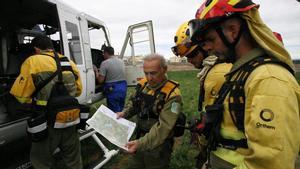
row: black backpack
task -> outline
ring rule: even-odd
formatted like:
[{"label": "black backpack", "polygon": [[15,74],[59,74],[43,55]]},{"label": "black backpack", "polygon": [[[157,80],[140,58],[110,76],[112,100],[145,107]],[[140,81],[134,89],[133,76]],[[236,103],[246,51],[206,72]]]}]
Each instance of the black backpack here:
[{"label": "black backpack", "polygon": [[55,52],[55,57],[54,57],[57,65],[58,77],[58,81],[53,85],[50,96],[48,100],[47,107],[47,120],[49,125],[55,128],[65,128],[76,125],[80,122],[80,105],[78,101],[75,97],[70,95],[68,91],[63,82],[62,76],[62,72],[63,70],[58,56]]},{"label": "black backpack", "polygon": [[[31,105],[31,110],[32,116],[27,122],[28,126],[27,131],[29,136],[33,142],[38,142],[43,140],[47,138],[48,134],[48,129],[47,131],[48,126],[55,128],[64,128],[72,126],[78,124],[80,121],[80,105],[78,101],[75,97],[69,95],[69,93],[67,89],[64,85],[62,78],[62,71],[68,70],[73,72],[76,79],[77,77],[72,70],[71,66],[64,66],[64,68],[61,66],[60,61],[68,61],[68,58],[59,58],[57,54],[54,51],[54,58],[56,62],[57,67],[57,71],[56,71],[47,79],[37,86],[35,91],[32,95],[33,101]],[[58,75],[58,81],[54,84],[46,107],[42,106],[38,106],[36,103],[36,99],[37,93],[53,79]],[[53,58],[51,55],[46,55],[48,56]]]},{"label": "black backpack", "polygon": [[186,117],[185,113],[181,112],[180,112],[178,116],[178,118],[175,124],[174,131],[174,137],[180,137],[184,135],[186,121]]}]

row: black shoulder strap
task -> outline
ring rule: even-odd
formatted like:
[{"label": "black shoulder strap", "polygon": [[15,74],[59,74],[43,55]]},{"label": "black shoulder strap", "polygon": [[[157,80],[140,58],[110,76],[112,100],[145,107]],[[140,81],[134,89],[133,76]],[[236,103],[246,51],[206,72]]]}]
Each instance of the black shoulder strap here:
[{"label": "black shoulder strap", "polygon": [[136,87],[136,96],[137,96],[142,93],[142,92],[146,86],[147,84],[147,82],[146,82],[142,84],[138,83]]},{"label": "black shoulder strap", "polygon": [[55,71],[52,75],[36,87],[36,89],[31,96],[32,97],[36,97],[37,93],[51,81],[58,73],[58,71]]},{"label": "black shoulder strap", "polygon": [[[55,59],[58,59],[58,61],[55,60],[58,65],[58,63],[62,66],[60,66],[61,68],[62,73],[64,71],[71,71],[77,81],[78,77],[75,73],[68,58],[65,56],[61,57],[60,58],[56,52],[54,54],[54,57],[50,55],[43,53],[45,54],[41,54],[43,55],[51,57]],[[62,63],[68,63],[68,65],[62,65]]]},{"label": "black shoulder strap", "polygon": [[76,80],[78,79],[78,77],[75,73],[71,65],[71,63],[67,57],[63,56],[64,57],[59,58],[59,60],[61,64],[62,71],[71,71],[73,74]]},{"label": "black shoulder strap", "polygon": [[264,56],[259,57],[247,63],[238,70],[237,75],[234,79],[231,79],[231,80],[233,84],[229,94],[229,111],[234,124],[235,124],[238,129],[239,130],[244,132],[244,124],[245,104],[245,97],[244,86],[249,76],[253,70],[259,66],[264,64],[271,63],[278,64],[284,67],[288,70],[293,74],[293,71],[289,66],[275,58],[264,55]]},{"label": "black shoulder strap", "polygon": [[[213,117],[213,112],[223,110],[219,107],[223,107],[224,101],[229,92],[229,111],[232,119],[234,123],[238,130],[244,132],[245,97],[244,88],[247,79],[253,70],[259,66],[264,64],[271,63],[278,64],[288,69],[293,75],[293,70],[287,65],[274,58],[267,56],[262,56],[252,60],[241,67],[241,68],[234,72],[229,74],[225,82],[222,86],[218,94],[218,96],[213,105],[206,106],[206,111]],[[246,139],[234,140],[222,138],[220,131],[221,119],[216,118],[212,118],[213,120],[216,119],[213,128],[212,126],[212,131],[209,136],[210,141],[209,150],[213,150],[218,146],[223,146],[224,148],[233,149],[233,150],[239,147],[246,148],[248,147]],[[209,133],[210,131],[209,124],[205,127],[208,128]],[[218,114],[219,116],[223,114]],[[206,120],[209,121],[209,119]]]},{"label": "black shoulder strap", "polygon": [[54,53],[54,58],[56,62],[58,74],[58,81],[59,83],[63,83],[62,68],[59,58],[58,54],[55,52]]},{"label": "black shoulder strap", "polygon": [[[32,98],[36,97],[37,93],[44,87],[52,80],[53,80],[53,78],[57,75],[59,75],[59,72],[62,70],[58,68],[57,69],[50,77],[47,78],[47,79],[37,86],[36,85],[36,89],[31,96]],[[54,58],[50,55],[44,54],[42,55],[48,56],[54,59],[55,59],[57,66],[59,62],[60,61],[56,61],[59,60],[55,57],[58,57],[56,53],[57,52],[54,52],[55,56]],[[57,67],[59,67],[58,65]]]}]

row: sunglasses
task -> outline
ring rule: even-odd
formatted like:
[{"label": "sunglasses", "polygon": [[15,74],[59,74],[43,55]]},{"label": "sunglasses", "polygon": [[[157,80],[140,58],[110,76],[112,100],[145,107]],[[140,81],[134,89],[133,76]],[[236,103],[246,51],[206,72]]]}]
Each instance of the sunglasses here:
[{"label": "sunglasses", "polygon": [[186,54],[191,48],[192,47],[195,45],[193,42],[185,42],[187,43],[183,43],[175,46],[171,48],[173,53],[174,53],[174,55],[182,57],[186,55]]},{"label": "sunglasses", "polygon": [[189,38],[190,38],[192,42],[196,43],[196,44],[204,42],[203,41],[203,37],[202,39],[203,33],[203,31],[207,28],[208,28],[203,20],[197,19],[192,19],[194,20],[190,20],[188,24],[189,30],[190,31]]},{"label": "sunglasses", "polygon": [[192,52],[187,55],[186,56],[186,57],[191,59],[192,58],[193,58],[199,54],[200,52],[202,54],[205,59],[208,55],[208,54],[202,47],[198,45]]}]

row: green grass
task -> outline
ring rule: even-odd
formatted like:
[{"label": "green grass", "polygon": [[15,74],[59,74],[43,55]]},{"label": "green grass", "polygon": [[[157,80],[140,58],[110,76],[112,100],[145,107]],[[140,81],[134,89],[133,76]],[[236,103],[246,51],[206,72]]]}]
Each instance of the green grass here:
[{"label": "green grass", "polygon": [[[198,72],[199,71],[195,70],[194,71],[190,71],[170,72],[168,74],[170,79],[174,80],[180,83],[180,90],[182,95],[183,101],[183,109],[184,113],[186,113],[188,117],[188,119],[192,116],[198,115],[197,111],[198,101],[199,85],[199,81],[196,77],[196,76]],[[195,164],[195,156],[197,155],[197,151],[195,146],[190,144],[190,134],[187,130],[184,135],[181,139],[181,140],[176,147],[172,155],[172,157],[170,165],[170,169],[193,169]]]},{"label": "green grass", "polygon": [[175,80],[175,81],[179,82],[180,86],[180,90],[182,95],[183,101],[183,110],[188,116],[192,115],[197,112],[198,99],[199,87],[199,81],[196,77],[198,71],[196,70],[192,71],[188,71],[174,72],[169,72],[168,75],[169,79]]}]

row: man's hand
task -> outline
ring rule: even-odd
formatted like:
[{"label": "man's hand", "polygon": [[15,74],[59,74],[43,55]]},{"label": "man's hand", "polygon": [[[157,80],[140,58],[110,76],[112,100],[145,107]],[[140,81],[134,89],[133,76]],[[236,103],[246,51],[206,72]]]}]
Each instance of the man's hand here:
[{"label": "man's hand", "polygon": [[128,153],[131,153],[132,154],[136,152],[137,150],[138,145],[138,141],[137,140],[133,140],[135,141],[131,141],[129,142],[124,146],[128,148]]},{"label": "man's hand", "polygon": [[117,119],[122,118],[126,117],[125,116],[125,113],[123,112],[117,112],[116,115],[117,115]]},{"label": "man's hand", "polygon": [[98,77],[99,76],[98,69],[95,65],[93,65],[93,69],[95,74],[95,77]]}]

